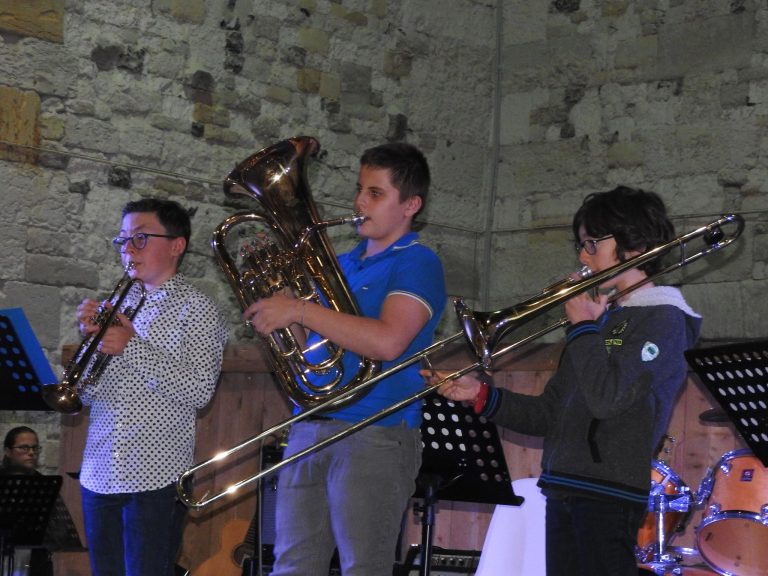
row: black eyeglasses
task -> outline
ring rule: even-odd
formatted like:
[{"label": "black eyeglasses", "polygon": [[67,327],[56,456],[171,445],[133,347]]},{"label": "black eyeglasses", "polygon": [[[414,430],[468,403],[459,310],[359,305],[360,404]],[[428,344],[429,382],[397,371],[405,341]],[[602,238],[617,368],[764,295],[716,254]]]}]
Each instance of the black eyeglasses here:
[{"label": "black eyeglasses", "polygon": [[578,255],[584,249],[588,255],[595,255],[597,251],[597,244],[600,242],[610,238],[614,238],[612,234],[595,239],[588,239],[581,242],[575,242],[575,249]]},{"label": "black eyeglasses", "polygon": [[116,251],[122,253],[129,240],[134,248],[141,251],[146,245],[149,237],[172,238],[176,238],[179,236],[173,235],[146,233],[137,233],[128,237],[122,237],[118,236],[112,239],[112,245]]},{"label": "black eyeglasses", "polygon": [[30,446],[32,445],[19,445],[11,447],[16,450],[28,453],[31,452],[35,454],[40,454],[42,447],[38,445]]}]

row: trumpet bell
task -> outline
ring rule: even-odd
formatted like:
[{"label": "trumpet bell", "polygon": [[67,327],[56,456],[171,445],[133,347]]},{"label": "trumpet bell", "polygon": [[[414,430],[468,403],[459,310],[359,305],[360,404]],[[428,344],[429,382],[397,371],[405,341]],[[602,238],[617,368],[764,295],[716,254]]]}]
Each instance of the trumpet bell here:
[{"label": "trumpet bell", "polygon": [[52,407],[57,411],[61,413],[70,415],[79,413],[83,406],[82,402],[76,392],[69,386],[65,384],[50,384],[42,387],[41,395],[48,406]]}]

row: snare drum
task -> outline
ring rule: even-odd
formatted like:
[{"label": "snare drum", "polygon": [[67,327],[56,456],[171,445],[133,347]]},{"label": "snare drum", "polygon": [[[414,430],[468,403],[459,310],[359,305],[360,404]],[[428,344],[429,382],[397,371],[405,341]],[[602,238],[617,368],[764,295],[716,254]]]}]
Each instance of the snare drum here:
[{"label": "snare drum", "polygon": [[701,556],[712,568],[723,574],[737,574],[741,576],[763,576],[768,574],[768,471],[749,450],[735,450],[723,455],[704,483],[711,486],[704,518],[696,533],[697,548]]},{"label": "snare drum", "polygon": [[[651,477],[651,491],[648,497],[658,485],[663,486],[664,493],[671,496],[683,496],[690,499],[690,490],[685,484],[666,464],[654,460],[652,464]],[[639,563],[651,562],[653,558],[654,546],[657,542],[657,516],[655,511],[649,511],[646,516],[638,532],[635,554]],[[687,512],[664,511],[664,532],[666,536],[666,544],[670,543],[676,533],[683,532],[692,512],[689,505]]]}]

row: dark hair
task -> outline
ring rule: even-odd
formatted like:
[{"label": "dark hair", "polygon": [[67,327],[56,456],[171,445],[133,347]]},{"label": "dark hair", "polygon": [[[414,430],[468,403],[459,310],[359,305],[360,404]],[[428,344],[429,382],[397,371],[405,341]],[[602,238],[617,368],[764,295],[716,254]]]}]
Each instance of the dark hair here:
[{"label": "dark hair", "polygon": [[[4,447],[9,449],[14,447],[17,437],[21,434],[25,433],[29,433],[33,434],[37,437],[37,433],[32,429],[26,426],[20,426],[12,429],[8,431],[5,437],[4,442]],[[3,456],[2,465],[5,467],[9,465],[9,460],[7,456]]]},{"label": "dark hair", "polygon": [[422,198],[422,210],[425,206],[430,185],[430,171],[426,158],[420,150],[411,144],[399,142],[393,142],[384,144],[365,150],[360,160],[361,166],[389,169],[392,185],[399,190],[401,203],[415,196]]},{"label": "dark hair", "polygon": [[181,254],[180,263],[188,247],[191,233],[191,224],[189,214],[181,205],[174,201],[154,198],[145,198],[139,200],[128,202],[124,207],[122,211],[122,216],[132,213],[155,213],[168,234],[184,238],[186,242],[185,252]]},{"label": "dark hair", "polygon": [[[596,238],[612,234],[617,244],[617,256],[620,261],[626,261],[625,253],[629,251],[638,251],[642,252],[668,242],[675,237],[674,226],[668,217],[664,203],[656,193],[624,186],[619,186],[607,192],[594,193],[587,196],[574,216],[572,228],[575,239],[579,241],[579,231],[582,226],[589,236]],[[658,258],[637,267],[650,276],[661,270],[662,263]]]}]

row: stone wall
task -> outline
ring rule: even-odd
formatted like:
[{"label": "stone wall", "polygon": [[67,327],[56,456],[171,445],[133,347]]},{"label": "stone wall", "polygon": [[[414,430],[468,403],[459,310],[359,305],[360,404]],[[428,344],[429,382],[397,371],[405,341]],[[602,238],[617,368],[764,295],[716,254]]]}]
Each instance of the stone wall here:
[{"label": "stone wall", "polygon": [[[55,371],[59,370],[61,345],[77,341],[73,311],[82,297],[107,294],[121,273],[107,241],[118,228],[120,207],[128,200],[153,194],[181,201],[193,215],[193,238],[183,272],[228,312],[235,341],[249,338],[237,324],[238,308],[208,248],[211,232],[224,217],[248,204],[223,198],[221,182],[233,165],[258,149],[297,133],[317,136],[324,150],[309,172],[316,199],[325,215],[345,214],[353,195],[358,157],[363,148],[388,140],[406,140],[423,148],[432,166],[434,186],[421,234],[443,257],[450,292],[483,309],[504,307],[529,296],[576,267],[567,224],[585,194],[624,183],[656,190],[664,196],[680,232],[700,225],[719,212],[740,211],[748,222],[739,246],[678,275],[693,306],[705,315],[704,337],[719,340],[765,337],[766,271],[766,108],[768,101],[767,7],[756,0],[419,0],[89,0],[0,1],[0,270],[0,308],[23,307]],[[348,230],[331,231],[340,251],[355,241]],[[445,334],[457,328],[449,311],[441,328]],[[35,414],[8,413],[9,425]]]},{"label": "stone wall", "polygon": [[[569,229],[563,227],[585,194],[625,184],[656,190],[664,197],[679,233],[694,229],[723,212],[742,212],[748,224],[739,245],[666,278],[668,282],[681,282],[688,301],[705,316],[703,337],[714,341],[766,337],[765,261],[766,177],[765,145],[767,65],[765,33],[767,12],[764,3],[703,1],[555,0],[551,2],[505,2],[499,85],[498,181],[491,191],[493,220],[490,236],[490,275],[486,277],[491,307],[500,306],[535,292],[558,269],[571,270],[575,262],[566,245]],[[522,268],[530,272],[522,279],[512,273]]]}]

